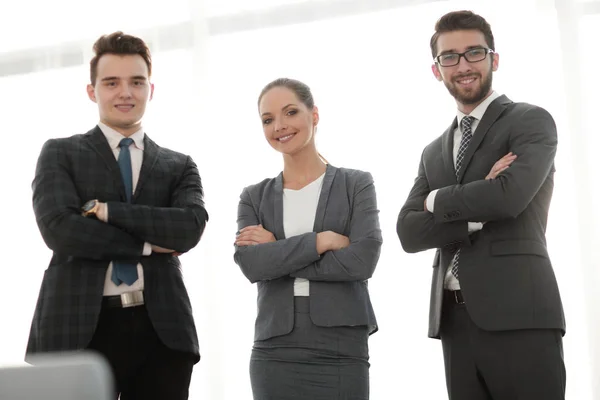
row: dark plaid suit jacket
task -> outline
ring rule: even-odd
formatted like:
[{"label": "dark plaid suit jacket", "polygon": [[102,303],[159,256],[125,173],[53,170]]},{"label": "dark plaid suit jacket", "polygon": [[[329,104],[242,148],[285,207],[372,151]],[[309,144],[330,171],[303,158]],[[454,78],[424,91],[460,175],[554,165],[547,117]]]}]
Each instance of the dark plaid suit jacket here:
[{"label": "dark plaid suit jacket", "polygon": [[[77,350],[87,347],[95,331],[101,306],[106,271],[111,260],[122,259],[140,260],[143,267],[145,300],[148,314],[161,340],[170,348],[194,354],[199,361],[199,347],[189,298],[183,282],[179,259],[169,254],[153,253],[149,256],[142,256],[144,241],[180,252],[187,252],[198,243],[209,217],[204,208],[202,185],[197,168],[190,157],[158,146],[145,135],[143,161],[137,186],[131,202],[126,202],[125,191],[117,162],[101,130],[96,127],[86,134],[46,141],[40,154],[33,183],[33,206],[38,226],[46,244],[54,253],[44,276],[32,323],[26,355],[42,352]],[[108,204],[109,216],[108,223],[81,216],[80,207],[89,199],[97,199]]]}]

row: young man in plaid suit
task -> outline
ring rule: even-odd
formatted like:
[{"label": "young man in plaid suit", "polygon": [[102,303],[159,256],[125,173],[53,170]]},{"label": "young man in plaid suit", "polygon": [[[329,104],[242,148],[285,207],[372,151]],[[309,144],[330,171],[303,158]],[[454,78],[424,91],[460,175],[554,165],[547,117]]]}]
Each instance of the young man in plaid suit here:
[{"label": "young man in plaid suit", "polygon": [[149,50],[142,39],[116,32],[99,38],[94,45],[95,56],[90,63],[91,81],[87,88],[89,98],[98,105],[100,123],[86,134],[48,140],[41,150],[33,183],[33,207],[40,231],[53,256],[44,276],[29,338],[27,357],[40,353],[88,349],[102,353],[111,365],[115,379],[115,398],[172,399],[187,399],[193,365],[199,361],[199,347],[190,302],[182,278],[181,267],[177,255],[191,250],[199,241],[208,218],[203,199],[203,191],[197,167],[190,157],[158,146],[145,134],[141,124],[147,102],[152,98],[154,86],[150,82],[152,64]]}]

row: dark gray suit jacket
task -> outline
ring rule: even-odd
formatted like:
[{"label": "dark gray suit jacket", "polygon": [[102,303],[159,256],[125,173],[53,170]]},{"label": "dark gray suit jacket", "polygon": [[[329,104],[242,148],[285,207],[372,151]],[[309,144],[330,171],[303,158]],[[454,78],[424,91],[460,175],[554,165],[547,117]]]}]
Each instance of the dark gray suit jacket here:
[{"label": "dark gray suit jacket", "polygon": [[[177,257],[165,254],[153,253],[149,256],[142,256],[144,242],[186,253],[198,243],[203,232],[208,216],[204,208],[203,191],[197,167],[190,157],[158,146],[146,135],[144,139],[145,148],[140,175],[131,204],[127,202],[118,164],[101,130],[96,127],[86,134],[46,141],[40,154],[33,183],[33,206],[37,223],[45,243],[54,252],[49,266],[45,272],[32,323],[27,352],[32,353],[83,349],[87,347],[95,331],[100,311],[107,268],[111,260],[120,259],[140,260],[144,270],[144,294],[148,314],[161,340],[170,348],[195,354],[199,360],[198,342],[189,299],[182,278],[181,266]],[[97,199],[108,204],[109,224],[81,216],[80,208],[86,200]]]},{"label": "dark gray suit jacket", "polygon": [[[238,209],[238,229],[251,225],[260,224],[275,235],[276,241],[252,246],[236,246],[234,259],[248,279],[258,285],[258,313],[255,329],[255,340],[262,340],[292,332],[294,317],[294,301],[293,284],[296,277],[310,279],[310,315],[314,324],[325,327],[367,325],[371,334],[378,329],[368,291],[367,280],[372,276],[379,258],[382,241],[375,191],[372,177],[368,172],[334,167],[328,164],[323,182],[314,224],[314,231],[285,239],[283,223],[283,179],[282,174],[273,179],[268,179],[243,189]],[[316,234],[327,229],[349,237],[351,244],[344,249],[324,252],[320,257],[316,250]]]},{"label": "dark gray suit jacket", "polygon": [[[397,231],[405,252],[415,252],[437,248],[434,263],[430,310],[429,337],[439,337],[442,296],[444,275],[457,247],[461,248],[459,278],[467,309],[473,321],[481,328],[487,330],[509,330],[533,328],[555,328],[565,331],[565,321],[559,291],[546,246],[545,230],[553,189],[554,161],[557,145],[556,126],[550,114],[542,108],[524,103],[514,103],[505,96],[501,96],[490,104],[476,130],[465,155],[458,182],[454,172],[452,148],[456,119],[443,135],[426,147],[422,155],[418,176],[398,219]],[[495,162],[511,151],[518,156],[510,167],[493,180],[484,179]],[[433,189],[440,189],[436,196],[433,214],[424,210],[424,200]],[[482,230],[468,235],[467,222],[486,222]]]}]

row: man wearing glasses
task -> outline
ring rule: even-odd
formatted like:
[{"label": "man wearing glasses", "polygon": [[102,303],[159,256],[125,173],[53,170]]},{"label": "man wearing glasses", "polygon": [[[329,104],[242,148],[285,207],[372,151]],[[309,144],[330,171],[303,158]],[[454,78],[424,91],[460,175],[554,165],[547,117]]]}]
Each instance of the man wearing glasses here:
[{"label": "man wearing glasses", "polygon": [[553,187],[554,161],[557,145],[556,126],[550,114],[542,108],[524,103],[515,103],[492,90],[492,78],[499,62],[490,25],[480,16],[468,11],[446,13],[437,23],[430,43],[434,62],[431,70],[455,99],[458,110],[450,128],[424,149],[415,183],[398,217],[397,231],[403,247],[408,253],[437,248],[434,263],[430,311],[429,337],[441,338],[449,398],[455,400],[564,399],[566,379],[562,348],[565,322],[560,295],[546,245],[545,231]]}]

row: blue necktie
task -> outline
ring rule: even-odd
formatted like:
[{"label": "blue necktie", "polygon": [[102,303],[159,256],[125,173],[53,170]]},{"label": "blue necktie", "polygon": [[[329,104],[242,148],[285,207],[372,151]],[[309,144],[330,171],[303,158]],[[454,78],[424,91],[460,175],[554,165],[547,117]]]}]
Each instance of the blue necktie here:
[{"label": "blue necktie", "polygon": [[[133,141],[131,138],[123,138],[119,144],[120,150],[118,158],[118,162],[126,192],[127,202],[131,202],[133,190],[131,156],[129,148]],[[112,271],[111,279],[118,287],[122,282],[130,286],[138,279],[137,267],[137,263],[115,260],[113,263],[113,273]]]}]

